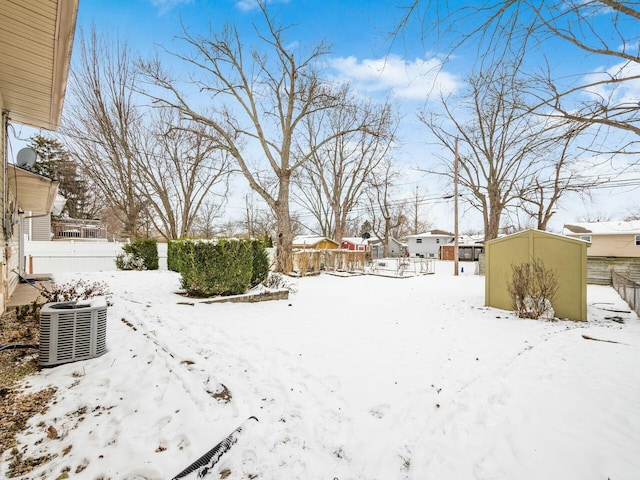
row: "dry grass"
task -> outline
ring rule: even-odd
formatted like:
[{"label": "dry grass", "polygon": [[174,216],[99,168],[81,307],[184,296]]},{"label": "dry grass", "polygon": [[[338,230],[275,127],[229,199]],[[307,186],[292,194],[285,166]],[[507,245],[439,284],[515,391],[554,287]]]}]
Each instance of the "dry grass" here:
[{"label": "dry grass", "polygon": [[[36,414],[46,411],[49,402],[55,393],[56,388],[48,388],[34,393],[25,393],[21,387],[20,381],[26,376],[34,373],[38,370],[37,359],[37,351],[32,349],[12,349],[0,351],[0,451],[10,451],[13,457],[7,472],[8,477],[14,477],[26,474],[36,466],[49,460],[47,457],[39,458],[25,457],[18,447],[17,435],[24,430],[29,419]],[[37,309],[34,304],[17,310],[13,310],[6,313],[0,318],[0,345],[15,344],[37,344],[39,340],[39,327]]]}]

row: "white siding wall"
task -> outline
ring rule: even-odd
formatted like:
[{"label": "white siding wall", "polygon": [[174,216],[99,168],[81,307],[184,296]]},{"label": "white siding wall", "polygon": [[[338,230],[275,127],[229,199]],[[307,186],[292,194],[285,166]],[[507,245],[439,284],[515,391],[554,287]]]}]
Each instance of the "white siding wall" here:
[{"label": "white siding wall", "polygon": [[25,221],[24,233],[28,235],[28,240],[39,241],[51,241],[51,215],[38,216],[42,214],[32,213],[33,218],[26,218]]},{"label": "white siding wall", "polygon": [[[47,241],[26,241],[25,246],[25,254],[26,258],[25,267],[26,273],[42,274],[47,273],[102,271],[116,271],[115,260],[116,256],[121,253],[123,243],[117,242]],[[167,269],[167,243],[158,243],[159,269]]]},{"label": "white siding wall", "polygon": [[[425,237],[408,237],[408,248],[411,256],[415,256],[418,254],[427,258],[439,258],[439,252],[440,246],[448,244],[451,238],[447,237],[423,236]],[[421,240],[420,244],[417,240]]]}]

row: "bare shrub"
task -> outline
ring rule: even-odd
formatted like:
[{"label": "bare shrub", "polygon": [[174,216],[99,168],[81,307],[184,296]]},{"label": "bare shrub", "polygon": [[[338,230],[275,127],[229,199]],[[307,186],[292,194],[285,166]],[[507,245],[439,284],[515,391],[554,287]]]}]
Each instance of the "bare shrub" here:
[{"label": "bare shrub", "polygon": [[291,280],[281,273],[275,272],[270,272],[267,278],[262,284],[267,288],[277,290],[287,290],[291,293],[297,293],[297,287]]},{"label": "bare shrub", "polygon": [[536,258],[531,261],[512,266],[512,279],[508,286],[508,290],[512,300],[514,309],[520,318],[527,318],[538,319],[543,317],[552,319],[554,314],[552,304],[558,289],[558,278],[556,272],[546,267],[541,259]]},{"label": "bare shrub", "polygon": [[40,294],[47,302],[60,302],[84,300],[99,296],[110,297],[111,293],[106,283],[97,281],[91,283],[84,280],[78,280],[62,284],[54,284],[48,287],[43,288]]}]

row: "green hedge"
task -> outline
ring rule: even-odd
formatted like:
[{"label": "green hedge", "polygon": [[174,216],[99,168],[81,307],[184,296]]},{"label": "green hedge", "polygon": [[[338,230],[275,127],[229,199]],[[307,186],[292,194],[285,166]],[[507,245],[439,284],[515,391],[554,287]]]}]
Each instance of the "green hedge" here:
[{"label": "green hedge", "polygon": [[168,270],[180,273],[184,256],[183,252],[185,248],[185,240],[171,240],[168,242],[167,255],[167,264]]},{"label": "green hedge", "polygon": [[186,240],[169,241],[168,250],[168,268],[181,274],[181,286],[191,295],[200,296],[232,295],[245,293],[249,288],[258,284],[267,278],[269,266],[267,253],[261,241],[239,240],[220,240],[215,242]]},{"label": "green hedge", "polygon": [[155,239],[141,239],[125,244],[122,248],[124,252],[116,257],[116,267],[121,270],[157,270],[159,266],[157,242]]},{"label": "green hedge", "polygon": [[269,271],[269,258],[263,241],[255,240],[251,241],[253,253],[253,268],[251,282],[252,287],[260,284],[268,277]]}]

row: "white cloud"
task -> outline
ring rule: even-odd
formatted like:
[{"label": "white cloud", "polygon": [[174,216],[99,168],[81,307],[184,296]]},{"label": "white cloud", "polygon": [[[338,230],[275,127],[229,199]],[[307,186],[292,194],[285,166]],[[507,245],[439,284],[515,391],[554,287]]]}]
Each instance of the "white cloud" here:
[{"label": "white cloud", "polygon": [[353,56],[335,58],[330,61],[330,66],[336,73],[337,79],[351,82],[355,87],[369,94],[380,93],[388,91],[397,98],[413,100],[426,100],[431,97],[442,94],[447,95],[455,91],[461,85],[456,76],[443,70],[443,65],[441,61],[435,58],[429,59],[417,59],[408,62],[398,55],[390,55],[385,58],[359,60]]},{"label": "white cloud", "polygon": [[637,103],[640,99],[640,64],[636,62],[632,63],[628,62],[624,62],[605,69],[595,72],[584,77],[586,84],[595,83],[599,81],[609,81],[613,79],[623,80],[616,84],[605,84],[597,85],[584,89],[583,92],[595,99],[607,99],[616,104],[624,104]]},{"label": "white cloud", "polygon": [[[254,10],[258,8],[259,0],[239,0],[235,3],[237,8],[243,11],[249,11]],[[289,0],[264,0],[266,4],[275,3],[288,3]]]},{"label": "white cloud", "polygon": [[193,0],[150,0],[153,6],[158,9],[159,15],[163,15],[167,13],[173,9],[180,6],[189,4],[193,2]]}]

